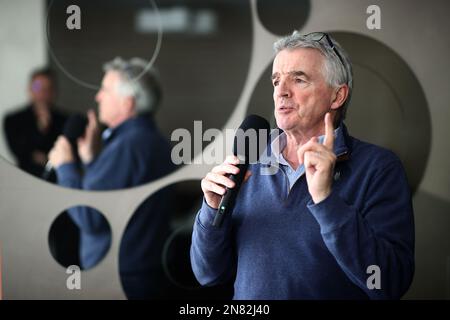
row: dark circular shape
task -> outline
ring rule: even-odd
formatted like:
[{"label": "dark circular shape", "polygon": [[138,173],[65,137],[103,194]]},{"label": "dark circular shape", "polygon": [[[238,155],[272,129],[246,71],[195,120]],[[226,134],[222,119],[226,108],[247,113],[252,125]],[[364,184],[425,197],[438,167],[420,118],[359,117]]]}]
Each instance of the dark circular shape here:
[{"label": "dark circular shape", "polygon": [[351,103],[348,110],[346,122],[352,135],[364,140],[387,148],[395,152],[399,157],[404,165],[410,186],[414,194],[422,180],[430,153],[431,145],[431,117],[425,94],[419,81],[409,66],[399,55],[386,45],[378,41],[368,37],[356,34],[339,32],[333,34],[336,39],[349,53],[353,62],[355,88]]},{"label": "dark circular shape", "polygon": [[[350,33],[339,32],[332,34],[339,43],[347,50],[353,63],[354,81],[354,91],[345,122],[351,135],[359,139],[385,147],[395,152],[403,162],[412,192],[416,191],[423,177],[431,147],[431,120],[428,106],[423,89],[414,73],[403,59],[391,49],[384,44],[366,36]],[[273,90],[270,79],[272,65],[268,65],[256,86],[249,104],[247,113],[264,116],[274,124],[273,107]]]},{"label": "dark circular shape", "polygon": [[295,30],[300,30],[307,21],[310,11],[310,0],[257,0],[257,10],[259,18],[263,26],[269,31],[278,35],[284,35],[292,33]]},{"label": "dark circular shape", "polygon": [[188,244],[183,241],[182,246],[177,246],[176,251],[164,252],[168,242],[173,238],[172,233],[176,230],[195,214],[196,208],[201,202],[200,188],[193,188],[194,183],[197,187],[200,182],[182,182],[164,188],[149,196],[134,212],[127,225],[120,244],[119,259],[119,268],[122,286],[126,295],[130,299],[152,299],[174,297],[174,291],[179,292],[178,282],[172,280],[178,275],[177,270],[183,270],[183,278],[193,276],[188,259],[189,255]]},{"label": "dark circular shape", "polygon": [[199,180],[179,182],[164,188],[149,196],[136,210],[128,223],[121,241],[119,256],[119,269],[122,286],[126,295],[130,299],[154,299],[215,298],[231,298],[230,289],[223,286],[207,288],[202,287],[196,280],[191,268],[190,257],[190,249],[193,223],[202,203],[202,194]]},{"label": "dark circular shape", "polygon": [[[79,266],[83,270],[89,269],[94,267],[103,260],[109,250],[111,243],[111,229],[109,223],[102,213],[95,209],[85,206],[75,206],[64,211],[57,216],[50,227],[48,238],[49,248],[52,256],[60,265],[66,268],[71,265]],[[96,234],[92,234],[92,224],[95,224]],[[96,247],[90,245],[90,241],[95,241]],[[86,224],[91,222],[91,225]]]},{"label": "dark circular shape", "polygon": [[201,287],[195,278],[190,265],[190,258],[187,253],[189,253],[190,249],[192,233],[192,224],[186,224],[173,231],[167,239],[163,248],[162,259],[164,270],[166,275],[173,285],[180,289],[189,290],[199,289]]}]

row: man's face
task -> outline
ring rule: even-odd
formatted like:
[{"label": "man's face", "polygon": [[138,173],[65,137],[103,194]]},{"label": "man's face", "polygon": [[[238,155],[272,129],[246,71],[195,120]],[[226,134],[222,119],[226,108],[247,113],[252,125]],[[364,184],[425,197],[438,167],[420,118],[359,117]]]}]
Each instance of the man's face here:
[{"label": "man's face", "polygon": [[103,123],[110,127],[114,127],[123,116],[123,107],[122,109],[124,98],[118,92],[117,88],[120,81],[120,76],[118,72],[112,71],[108,71],[105,75],[102,82],[102,85],[96,96],[96,101],[99,105],[99,120]]},{"label": "man's face", "polygon": [[38,75],[33,78],[30,84],[30,92],[31,100],[34,104],[48,106],[53,102],[54,98],[54,89],[52,81],[47,76],[43,75]]},{"label": "man's face", "polygon": [[273,96],[275,107],[274,113],[278,127],[286,131],[298,131],[302,132],[311,131],[319,131],[322,129],[324,116],[330,108],[335,90],[329,86],[324,76],[323,69],[325,61],[324,58],[318,50],[309,48],[299,48],[291,50],[283,50],[276,55],[273,65],[272,80],[274,88]]}]

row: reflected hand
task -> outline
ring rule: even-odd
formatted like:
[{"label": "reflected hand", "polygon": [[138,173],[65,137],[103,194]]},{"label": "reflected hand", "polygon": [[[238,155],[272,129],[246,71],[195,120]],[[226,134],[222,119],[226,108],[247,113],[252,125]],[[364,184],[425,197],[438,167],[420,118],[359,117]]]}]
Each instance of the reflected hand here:
[{"label": "reflected hand", "polygon": [[87,114],[88,118],[88,124],[84,136],[77,140],[77,146],[79,155],[82,162],[86,164],[92,161],[97,155],[100,151],[101,147],[101,142],[100,129],[94,110],[89,110]]},{"label": "reflected hand", "polygon": [[54,145],[48,156],[50,164],[55,168],[56,168],[64,164],[74,162],[74,158],[71,145],[67,138],[63,136],[59,136]]},{"label": "reflected hand", "polygon": [[[224,163],[220,165],[213,168],[205,177],[201,182],[201,187],[204,194],[205,200],[208,205],[213,208],[217,209],[220,203],[222,197],[225,193],[226,187],[231,188],[235,187],[235,183],[231,179],[226,176],[232,174],[236,174],[239,172],[239,168],[235,166],[239,164],[239,160],[236,156],[232,155],[227,157]],[[247,171],[243,181],[247,181],[251,174],[251,172]]]}]

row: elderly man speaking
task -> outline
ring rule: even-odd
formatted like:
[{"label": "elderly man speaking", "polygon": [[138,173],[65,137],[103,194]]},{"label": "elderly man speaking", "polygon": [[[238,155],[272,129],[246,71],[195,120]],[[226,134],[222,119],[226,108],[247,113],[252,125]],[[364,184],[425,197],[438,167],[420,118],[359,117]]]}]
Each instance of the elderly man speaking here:
[{"label": "elderly man speaking", "polygon": [[272,175],[263,174],[264,163],[260,162],[249,166],[251,171],[237,198],[232,215],[226,216],[222,227],[216,229],[212,224],[216,210],[226,187],[233,188],[235,183],[227,175],[237,173],[238,158],[231,156],[205,176],[201,184],[204,195],[204,202],[195,220],[191,248],[191,261],[194,273],[201,284],[210,285],[234,280],[234,299],[398,299],[405,293],[411,283],[414,270],[414,225],[410,191],[401,162],[392,152],[349,136],[343,121],[353,88],[352,69],[348,55],[332,37],[325,33],[312,33],[305,36],[295,32],[276,42],[272,76],[275,122],[282,133],[273,138],[269,146],[269,152],[278,168]]}]

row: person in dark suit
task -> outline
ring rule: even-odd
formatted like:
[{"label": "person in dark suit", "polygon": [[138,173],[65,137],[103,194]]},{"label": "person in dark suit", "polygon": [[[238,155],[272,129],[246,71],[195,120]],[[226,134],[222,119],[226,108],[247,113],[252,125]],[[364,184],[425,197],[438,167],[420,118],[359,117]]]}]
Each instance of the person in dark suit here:
[{"label": "person in dark suit", "polygon": [[[7,115],[4,119],[4,129],[7,142],[10,149],[16,159],[17,165],[26,172],[38,177],[42,177],[47,160],[47,155],[57,138],[62,132],[66,117],[63,113],[57,110],[54,103],[56,95],[56,78],[53,72],[48,68],[42,68],[34,71],[31,75],[28,90],[30,102],[22,108]],[[78,230],[66,213],[62,213],[53,225],[49,238],[50,250],[57,261],[66,266],[73,264],[79,264],[78,253]],[[51,182],[56,182],[56,176],[53,172],[46,179]]]},{"label": "person in dark suit", "polygon": [[4,120],[4,127],[6,139],[9,147],[15,158],[19,167],[25,171],[35,176],[41,177],[47,160],[47,155],[57,138],[61,133],[66,120],[66,116],[55,108],[54,102],[56,95],[56,80],[52,71],[47,68],[34,71],[30,77],[29,92],[30,102],[24,107],[7,115]]}]

